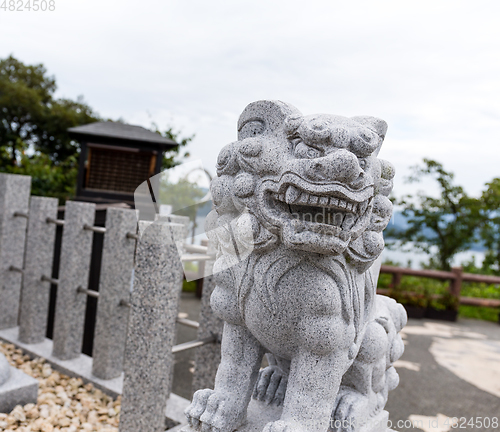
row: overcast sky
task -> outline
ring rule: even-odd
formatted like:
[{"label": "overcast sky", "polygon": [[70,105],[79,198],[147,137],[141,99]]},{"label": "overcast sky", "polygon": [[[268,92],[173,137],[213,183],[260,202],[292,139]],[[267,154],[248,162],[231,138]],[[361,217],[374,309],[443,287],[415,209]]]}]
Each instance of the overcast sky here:
[{"label": "overcast sky", "polygon": [[55,0],[55,11],[0,12],[0,58],[12,54],[25,63],[43,63],[58,81],[58,96],[75,98],[80,94],[102,116],[145,126],[155,121],[162,129],[171,124],[185,135],[197,134],[189,149],[194,158],[201,158],[206,168],[213,173],[218,150],[236,138],[236,120],[247,104],[258,99],[279,99],[293,104],[305,114],[324,112],[342,115],[373,115],[388,121],[389,130],[380,156],[394,163],[397,169],[395,188],[396,196],[410,190],[402,183],[409,166],[418,163],[425,157],[435,158],[456,174],[457,182],[464,185],[471,194],[478,194],[485,182],[500,176],[500,4],[499,0],[367,1],[268,1],[76,0]]}]

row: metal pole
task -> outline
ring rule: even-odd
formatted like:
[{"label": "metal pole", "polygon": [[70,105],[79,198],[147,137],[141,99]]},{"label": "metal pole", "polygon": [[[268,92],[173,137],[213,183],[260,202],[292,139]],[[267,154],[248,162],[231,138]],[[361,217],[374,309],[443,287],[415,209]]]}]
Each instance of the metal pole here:
[{"label": "metal pole", "polygon": [[51,278],[47,276],[43,275],[42,274],[41,280],[43,281],[50,282],[52,284],[57,285],[59,284],[59,280],[57,279]]},{"label": "metal pole", "polygon": [[206,246],[198,245],[186,244],[188,243],[184,244],[184,249],[185,247],[186,252],[193,253],[207,254],[208,247]]},{"label": "metal pole", "polygon": [[172,353],[176,353],[187,350],[195,348],[212,343],[215,343],[217,340],[217,336],[213,335],[206,338],[200,340],[192,341],[191,341],[177,345],[172,348]]},{"label": "metal pole", "polygon": [[17,217],[22,217],[28,219],[29,219],[29,215],[27,213],[19,212],[14,212],[14,216]]},{"label": "metal pole", "polygon": [[99,298],[99,292],[97,291],[86,289],[80,286],[80,287],[77,288],[77,292],[80,293],[85,294],[90,297],[97,298]]},{"label": "metal pole", "polygon": [[200,328],[199,327],[199,323],[198,322],[183,318],[179,318],[179,316],[176,320],[177,323],[182,325],[196,329]]},{"label": "metal pole", "polygon": [[52,223],[59,226],[64,226],[65,222],[64,220],[51,218],[50,217],[46,219],[47,224],[48,223]]},{"label": "metal pole", "polygon": [[9,268],[10,271],[14,271],[19,273],[23,273],[24,272],[23,269],[20,268],[15,266],[11,265]]},{"label": "metal pole", "polygon": [[106,232],[106,228],[104,227],[93,226],[86,224],[85,224],[83,228],[86,230],[91,231],[98,233],[105,234]]}]

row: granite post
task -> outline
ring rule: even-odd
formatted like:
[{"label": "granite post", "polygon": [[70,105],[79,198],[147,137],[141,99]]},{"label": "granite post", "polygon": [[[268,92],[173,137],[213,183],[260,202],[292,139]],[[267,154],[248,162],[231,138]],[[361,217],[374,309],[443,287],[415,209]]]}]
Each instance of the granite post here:
[{"label": "granite post", "polygon": [[[5,174],[1,173],[0,178],[0,298],[0,328],[3,329],[17,326],[21,293],[21,286],[24,261],[25,244],[31,182],[31,177],[27,176]],[[0,353],[0,412],[9,412],[18,404],[36,403],[38,391],[38,381],[10,365],[4,355]]]},{"label": "granite post", "polygon": [[172,348],[174,344],[179,292],[183,276],[181,263],[175,239],[182,235],[183,225],[159,221],[152,223],[141,221],[139,227],[142,234],[137,247],[134,286],[131,298],[131,305],[125,354],[124,370],[125,374],[123,389],[119,431],[124,432],[146,431],[151,432],[164,432],[165,408],[169,394],[171,371],[173,364]]},{"label": "granite post", "polygon": [[50,289],[50,283],[41,279],[43,275],[51,276],[56,228],[55,224],[46,222],[48,218],[56,219],[58,202],[57,198],[32,197],[30,204],[30,216],[28,224],[22,291],[19,322],[19,341],[30,344],[39,343],[44,340],[46,332],[49,305]]},{"label": "granite post", "polygon": [[88,283],[93,235],[92,231],[84,229],[84,225],[93,226],[95,215],[95,204],[79,202],[67,201],[66,206],[61,251],[60,268],[58,281],[53,340],[53,355],[63,360],[69,360],[78,357],[81,352],[84,328],[85,310],[87,298],[86,294],[77,292],[79,287],[87,288]]},{"label": "granite post", "polygon": [[137,218],[135,210],[108,208],[106,216],[106,230],[103,247],[101,271],[99,285],[99,293],[93,351],[93,363],[92,374],[101,379],[112,379],[121,375],[123,368],[123,358],[126,340],[129,309],[121,300],[129,301],[130,293],[130,282],[134,265],[134,254],[136,247],[136,239],[127,237],[127,233],[135,233],[137,226]]},{"label": "granite post", "polygon": [[[222,335],[224,321],[213,313],[210,303],[210,298],[215,286],[215,278],[213,274],[213,269],[214,261],[205,261],[204,271],[207,276],[204,278],[201,302],[201,307],[197,337],[200,340],[215,335],[219,343],[207,344],[197,348],[195,352],[195,362],[193,378],[193,392],[201,389],[214,387],[215,376],[221,359],[221,351],[220,342]],[[209,242],[207,254],[215,254],[215,250]]]},{"label": "granite post", "polygon": [[22,276],[21,272],[23,268],[27,219],[28,214],[31,180],[29,176],[6,174],[0,173],[0,300],[0,329],[12,328],[18,325],[18,319]]},{"label": "granite post", "polygon": [[[184,242],[185,244],[188,234],[188,229],[190,221],[189,217],[178,215],[170,214],[168,215],[156,215],[155,220],[158,221],[167,222],[171,224],[177,224],[182,225],[183,228],[179,228],[174,231],[174,240],[176,244],[179,256],[182,256],[185,251]],[[172,367],[170,371],[168,394],[170,394],[172,390],[173,381],[174,375],[174,368]],[[180,296],[182,291],[183,281],[183,277],[180,282],[180,286],[178,292],[179,297],[178,301],[180,301]],[[173,344],[175,345],[177,342],[177,332],[175,332]]]}]

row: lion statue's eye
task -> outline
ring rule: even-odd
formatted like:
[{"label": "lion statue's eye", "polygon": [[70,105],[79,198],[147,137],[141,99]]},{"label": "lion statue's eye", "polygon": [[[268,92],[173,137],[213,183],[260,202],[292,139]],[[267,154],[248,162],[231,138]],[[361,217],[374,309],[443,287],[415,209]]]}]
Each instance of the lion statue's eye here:
[{"label": "lion statue's eye", "polygon": [[366,158],[359,158],[358,161],[359,159],[359,164],[361,168],[361,169],[365,170],[367,165],[367,161]]},{"label": "lion statue's eye", "polygon": [[312,159],[317,158],[321,156],[321,152],[319,150],[307,145],[303,142],[299,142],[295,147],[294,152],[295,157],[299,158],[303,158]]},{"label": "lion statue's eye", "polygon": [[251,120],[244,124],[242,128],[240,129],[239,134],[238,136],[239,140],[256,136],[262,134],[265,128],[265,126],[263,122],[259,120]]}]

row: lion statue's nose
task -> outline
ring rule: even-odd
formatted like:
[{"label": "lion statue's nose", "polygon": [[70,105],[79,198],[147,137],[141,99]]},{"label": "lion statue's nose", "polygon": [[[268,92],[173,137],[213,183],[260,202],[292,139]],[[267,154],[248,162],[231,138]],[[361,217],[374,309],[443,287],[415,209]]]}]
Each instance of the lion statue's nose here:
[{"label": "lion statue's nose", "polygon": [[307,163],[303,173],[307,180],[325,182],[323,181],[340,182],[346,184],[350,184],[356,181],[360,176],[362,172],[356,156],[348,150],[343,149],[339,149],[325,156],[309,160]]}]

